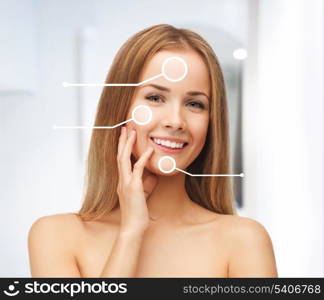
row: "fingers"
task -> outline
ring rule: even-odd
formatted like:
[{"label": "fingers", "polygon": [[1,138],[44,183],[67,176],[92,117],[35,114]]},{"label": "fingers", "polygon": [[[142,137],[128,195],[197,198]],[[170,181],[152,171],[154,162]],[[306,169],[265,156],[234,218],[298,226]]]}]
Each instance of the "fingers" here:
[{"label": "fingers", "polygon": [[123,150],[122,151],[120,159],[120,164],[121,172],[126,176],[130,176],[132,170],[131,166],[131,162],[130,159],[133,146],[136,139],[136,131],[134,130],[132,130],[128,137],[125,145]]},{"label": "fingers", "polygon": [[126,132],[126,128],[123,126],[122,125],[121,132],[119,139],[118,148],[117,156],[119,159],[120,155],[121,157],[122,151],[126,142],[127,135]]},{"label": "fingers", "polygon": [[122,171],[121,167],[122,159],[122,153],[126,143],[127,138],[127,134],[126,127],[122,126],[120,135],[118,144],[117,159],[117,164],[118,168],[119,176],[121,176],[121,171]]},{"label": "fingers", "polygon": [[132,179],[137,179],[142,180],[143,171],[146,164],[149,159],[154,151],[152,147],[149,147],[142,155],[134,165],[132,172],[131,154],[136,138],[136,131],[131,129],[131,133],[127,136],[127,129],[124,127],[122,127],[121,132],[119,139],[117,158],[118,162],[118,168],[120,180],[124,182],[128,182]]},{"label": "fingers", "polygon": [[151,156],[153,152],[153,148],[151,147],[149,147],[142,155],[139,159],[134,165],[133,172],[133,176],[138,179],[142,179],[142,176],[144,168],[148,160]]}]

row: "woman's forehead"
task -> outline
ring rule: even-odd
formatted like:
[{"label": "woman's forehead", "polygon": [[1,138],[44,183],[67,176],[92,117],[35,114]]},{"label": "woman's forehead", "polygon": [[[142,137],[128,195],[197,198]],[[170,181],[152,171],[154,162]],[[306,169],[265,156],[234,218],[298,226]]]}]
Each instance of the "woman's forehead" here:
[{"label": "woman's forehead", "polygon": [[[159,82],[170,87],[175,86],[183,85],[190,86],[191,89],[199,89],[206,93],[209,93],[209,72],[207,67],[200,55],[196,51],[192,50],[182,50],[164,50],[160,51],[153,56],[146,64],[142,72],[139,82],[146,80],[155,76],[161,74],[163,62],[167,59],[171,57],[179,57],[184,60],[188,68],[188,71],[184,79],[178,82],[172,82],[168,80],[163,77],[151,81],[157,83]],[[175,78],[179,78],[184,72],[184,68],[183,64],[176,60],[170,60],[165,66],[165,72],[171,77]]]}]

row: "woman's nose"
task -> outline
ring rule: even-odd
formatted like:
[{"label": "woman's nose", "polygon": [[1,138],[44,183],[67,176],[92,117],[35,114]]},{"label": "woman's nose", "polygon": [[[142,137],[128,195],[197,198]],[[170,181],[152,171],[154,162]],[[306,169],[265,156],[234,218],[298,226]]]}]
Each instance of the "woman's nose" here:
[{"label": "woman's nose", "polygon": [[163,126],[169,128],[171,128],[175,130],[184,130],[186,127],[186,122],[182,110],[181,112],[181,108],[179,107],[172,106],[169,110],[165,111],[165,114],[163,120]]}]

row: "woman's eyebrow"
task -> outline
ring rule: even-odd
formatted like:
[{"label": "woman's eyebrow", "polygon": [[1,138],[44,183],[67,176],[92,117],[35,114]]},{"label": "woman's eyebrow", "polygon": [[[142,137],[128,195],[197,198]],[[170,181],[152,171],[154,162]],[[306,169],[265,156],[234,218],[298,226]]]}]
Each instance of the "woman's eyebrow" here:
[{"label": "woman's eyebrow", "polygon": [[[170,92],[170,89],[167,88],[159,85],[153,84],[147,84],[142,86],[139,88],[152,87],[159,90],[167,92]],[[204,93],[199,91],[191,91],[186,93],[189,95],[194,96],[202,95],[205,96],[209,101],[209,97]]]},{"label": "woman's eyebrow", "polygon": [[159,90],[163,91],[170,92],[170,89],[167,88],[159,85],[153,84],[148,84],[141,86],[141,88],[150,87],[152,87]]}]

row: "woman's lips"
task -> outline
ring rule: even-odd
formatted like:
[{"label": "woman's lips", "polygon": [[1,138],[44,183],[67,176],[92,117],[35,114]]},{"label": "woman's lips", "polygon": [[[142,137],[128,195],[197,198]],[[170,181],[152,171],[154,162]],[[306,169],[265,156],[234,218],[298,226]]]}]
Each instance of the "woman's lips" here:
[{"label": "woman's lips", "polygon": [[186,144],[181,148],[172,148],[161,145],[156,143],[151,139],[150,140],[155,147],[156,148],[166,153],[173,154],[177,154],[184,150],[184,148],[188,145]]}]

